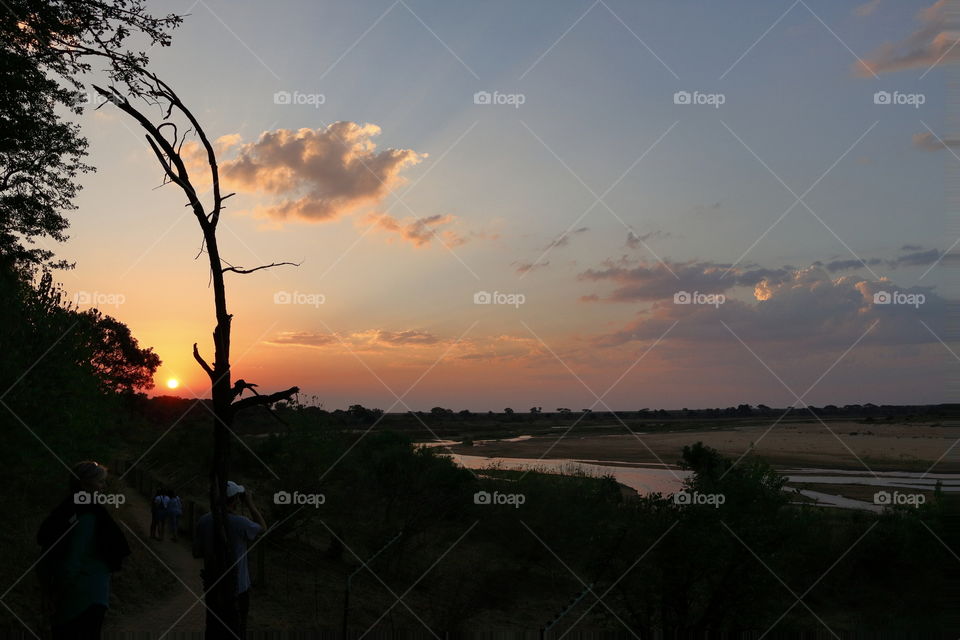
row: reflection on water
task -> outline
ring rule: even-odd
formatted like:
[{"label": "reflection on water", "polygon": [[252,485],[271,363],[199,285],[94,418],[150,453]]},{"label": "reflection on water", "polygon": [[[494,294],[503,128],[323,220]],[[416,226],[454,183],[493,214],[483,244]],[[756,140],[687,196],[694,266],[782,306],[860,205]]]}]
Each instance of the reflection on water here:
[{"label": "reflection on water", "polygon": [[806,497],[815,500],[820,506],[824,506],[872,511],[878,513],[882,511],[882,507],[872,503],[853,499],[842,496],[805,489],[798,490],[798,492]]},{"label": "reflection on water", "polygon": [[[535,470],[551,473],[571,474],[579,472],[596,477],[609,476],[642,494],[654,493],[671,494],[680,490],[684,479],[691,473],[662,464],[643,465],[619,461],[603,461],[548,458],[543,459],[531,458],[491,457],[476,455],[464,455],[446,452],[457,464],[470,469],[484,469],[492,466],[509,470]],[[788,469],[781,471],[791,483],[812,483],[826,485],[856,485],[913,490],[933,490],[938,481],[945,492],[960,492],[960,474],[881,471],[875,473],[853,470],[809,469]],[[802,489],[797,492],[824,506],[872,511],[879,512],[881,507],[872,503],[807,489]],[[459,441],[439,440],[420,444],[425,447],[449,447],[460,444]],[[529,434],[500,440],[498,442],[516,442],[530,439]],[[478,440],[476,444],[498,440]]]},{"label": "reflection on water", "polygon": [[564,459],[505,458],[450,454],[453,460],[462,466],[472,469],[481,469],[493,466],[511,470],[537,470],[556,473],[570,473],[579,470],[588,475],[600,477],[611,475],[619,482],[644,494],[656,492],[671,494],[680,490],[682,482],[689,472],[677,469],[663,468],[633,467],[614,466]]},{"label": "reflection on water", "polygon": [[960,492],[960,475],[954,474],[929,474],[925,476],[919,473],[878,472],[874,475],[863,472],[816,470],[817,474],[801,470],[791,470],[783,472],[791,483],[797,482],[839,485],[861,485],[902,489],[925,490],[933,490],[939,481],[944,492]]}]

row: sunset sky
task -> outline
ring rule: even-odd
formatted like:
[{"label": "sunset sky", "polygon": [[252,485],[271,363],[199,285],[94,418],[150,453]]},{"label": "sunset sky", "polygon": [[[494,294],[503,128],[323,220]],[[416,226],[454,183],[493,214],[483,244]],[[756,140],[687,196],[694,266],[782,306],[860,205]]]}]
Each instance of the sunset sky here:
[{"label": "sunset sky", "polygon": [[[332,410],[356,403],[392,410],[582,408],[626,410],[759,404],[934,403],[948,400],[947,380],[960,364],[942,342],[950,271],[940,257],[953,247],[958,229],[947,222],[946,178],[958,168],[956,133],[945,119],[949,66],[959,55],[942,35],[958,26],[941,2],[902,0],[697,3],[557,0],[548,12],[518,1],[450,2],[427,0],[260,2],[207,0],[157,3],[155,11],[189,14],[170,48],[150,51],[153,69],[174,87],[218,143],[225,184],[236,193],[220,226],[221,254],[244,268],[281,260],[303,263],[243,276],[228,274],[234,374],[269,390],[297,385]],[[199,230],[176,186],[159,186],[161,172],[135,124],[110,104],[80,117],[97,173],[85,176],[69,239],[57,252],[78,266],[60,277],[68,291],[98,301],[163,358],[154,393],[164,393],[167,378],[181,379],[180,394],[206,395],[206,380],[190,355],[193,341],[209,356],[214,316]],[[522,304],[475,304],[475,294],[486,291]],[[676,304],[677,291],[725,296]],[[890,304],[874,304],[880,292],[895,294]]]}]

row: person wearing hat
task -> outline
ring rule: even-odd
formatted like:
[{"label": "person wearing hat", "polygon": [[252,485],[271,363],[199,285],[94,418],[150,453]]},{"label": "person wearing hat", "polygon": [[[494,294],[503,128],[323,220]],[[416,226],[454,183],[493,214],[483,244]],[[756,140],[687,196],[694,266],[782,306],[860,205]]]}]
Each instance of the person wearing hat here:
[{"label": "person wearing hat", "polygon": [[[225,524],[228,538],[229,561],[236,580],[235,601],[228,607],[220,607],[211,597],[212,581],[217,579],[210,571],[216,564],[214,553],[214,530],[212,512],[198,518],[193,543],[193,556],[204,559],[203,583],[207,599],[206,638],[245,638],[247,618],[249,608],[249,591],[251,584],[247,558],[248,544],[267,528],[265,520],[254,504],[249,491],[233,481],[227,481],[226,498],[227,520]],[[248,509],[252,519],[238,513],[241,506]]]}]

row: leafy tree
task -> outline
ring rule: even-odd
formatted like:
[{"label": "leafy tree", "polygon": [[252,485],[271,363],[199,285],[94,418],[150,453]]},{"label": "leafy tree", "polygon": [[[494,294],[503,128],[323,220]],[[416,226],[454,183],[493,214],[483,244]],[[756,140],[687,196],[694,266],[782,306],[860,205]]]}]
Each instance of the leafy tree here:
[{"label": "leafy tree", "polygon": [[0,425],[5,444],[0,458],[8,469],[24,466],[31,469],[49,469],[52,454],[63,460],[78,457],[98,457],[105,453],[102,436],[112,422],[110,416],[120,408],[115,391],[131,392],[152,386],[152,376],[161,362],[152,350],[140,348],[127,326],[94,310],[77,312],[48,271],[41,274],[35,284],[13,270],[0,268],[0,302],[5,310],[0,316],[0,346],[4,359],[4,367],[0,368],[0,386],[4,391]]},{"label": "leafy tree", "polygon": [[51,263],[53,252],[43,240],[65,241],[68,222],[63,213],[75,208],[73,201],[79,189],[76,177],[93,169],[83,162],[88,147],[77,126],[66,119],[69,114],[80,115],[88,101],[79,78],[91,68],[89,56],[101,56],[109,62],[107,73],[114,78],[128,76],[128,63],[146,64],[147,55],[127,49],[128,39],[135,34],[145,36],[150,45],[167,46],[170,41],[169,31],[182,21],[177,15],[155,17],[145,11],[143,0],[6,0],[0,16],[0,81],[6,89],[0,95],[0,207],[0,255],[10,258],[17,267],[45,264],[61,267],[69,266],[63,261]]},{"label": "leafy tree", "polygon": [[103,315],[96,309],[82,313],[81,317],[85,324],[84,331],[91,354],[89,363],[105,388],[115,392],[130,393],[142,389],[149,389],[154,386],[153,377],[161,362],[159,356],[150,348],[141,349],[127,326],[115,318]]},{"label": "leafy tree", "polygon": [[382,409],[375,408],[371,409],[365,407],[359,404],[348,406],[347,414],[355,421],[363,425],[370,425],[379,420],[384,413]]},{"label": "leafy tree", "polygon": [[74,209],[73,200],[79,188],[75,181],[77,174],[91,169],[80,160],[86,154],[87,142],[80,136],[78,127],[62,120],[56,109],[58,103],[76,113],[81,111],[80,95],[62,87],[29,60],[9,53],[5,48],[0,57],[0,81],[6,89],[0,93],[0,178],[0,252],[20,265],[39,264],[50,260],[54,253],[48,249],[33,246],[34,240],[46,237],[58,242],[66,239],[65,230],[68,223],[62,212]]}]

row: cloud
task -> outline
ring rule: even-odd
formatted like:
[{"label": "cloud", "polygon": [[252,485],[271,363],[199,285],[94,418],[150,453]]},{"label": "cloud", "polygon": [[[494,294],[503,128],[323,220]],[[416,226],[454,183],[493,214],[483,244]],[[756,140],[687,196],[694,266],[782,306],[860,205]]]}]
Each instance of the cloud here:
[{"label": "cloud", "polygon": [[543,262],[532,263],[528,262],[520,263],[515,262],[511,263],[511,266],[516,266],[516,273],[522,275],[529,272],[548,267],[550,263],[548,260]]},{"label": "cloud", "polygon": [[831,273],[862,268],[865,262],[867,266],[883,266],[890,269],[895,269],[903,267],[930,265],[940,260],[944,252],[938,249],[928,249],[915,245],[903,245],[900,250],[908,252],[893,259],[881,259],[875,258],[867,259],[862,262],[858,259],[835,260],[824,264],[817,262],[813,266],[822,266]]},{"label": "cloud", "polygon": [[[403,183],[402,171],[418,163],[428,155],[408,149],[389,148],[379,151],[373,139],[382,132],[377,125],[340,121],[323,128],[294,130],[282,129],[263,132],[256,142],[242,143],[240,135],[234,134],[217,139],[220,152],[236,148],[236,156],[220,164],[220,174],[225,187],[240,192],[274,196],[271,200],[258,206],[256,213],[278,220],[297,220],[311,222],[334,220],[364,207],[379,204],[392,189]],[[183,147],[192,164],[203,160],[198,144]]]},{"label": "cloud", "polygon": [[594,281],[610,281],[619,285],[607,298],[585,297],[585,301],[604,299],[617,302],[640,301],[653,301],[671,298],[677,291],[697,291],[703,293],[721,293],[737,286],[754,286],[762,280],[778,281],[789,276],[794,268],[764,269],[750,265],[730,269],[730,265],[703,261],[690,261],[681,263],[640,261],[633,264],[628,258],[618,261],[607,261],[602,269],[589,269],[579,274],[580,279]]},{"label": "cloud", "polygon": [[940,260],[944,252],[937,249],[929,249],[927,250],[917,250],[899,257],[892,261],[888,261],[889,265],[894,268],[901,266],[922,266],[932,264]]},{"label": "cloud", "polygon": [[503,363],[513,361],[521,361],[528,366],[535,364],[554,363],[553,357],[540,341],[531,336],[501,334],[472,340],[464,341],[459,353],[455,356],[457,360],[470,362],[495,363]]},{"label": "cloud", "polygon": [[537,270],[546,268],[550,265],[550,261],[542,261],[542,259],[547,252],[553,249],[568,246],[573,236],[585,233],[589,231],[589,227],[582,227],[565,232],[556,238],[550,241],[543,249],[543,253],[537,261],[533,262],[522,262],[514,261],[509,264],[515,267],[516,273],[522,275]]},{"label": "cloud", "polygon": [[375,340],[380,343],[388,344],[393,346],[412,345],[431,345],[441,343],[441,339],[434,335],[424,331],[418,330],[412,330],[392,331],[381,330],[377,331]]},{"label": "cloud", "polygon": [[457,246],[467,243],[467,239],[451,229],[442,228],[456,221],[456,217],[449,214],[440,214],[424,217],[408,219],[401,221],[385,213],[374,213],[367,216],[367,221],[382,230],[397,234],[402,240],[410,242],[417,247],[426,246],[435,238],[448,247]]},{"label": "cloud", "polygon": [[916,16],[921,26],[903,40],[895,43],[887,42],[854,66],[854,74],[865,78],[881,73],[915,69],[925,69],[960,59],[960,47],[954,47],[960,34],[956,23],[950,19],[948,8],[949,0],[940,0],[923,10]]},{"label": "cloud", "polygon": [[930,132],[917,133],[912,136],[912,142],[914,147],[926,151],[938,151],[949,148],[956,147],[960,147],[960,140],[952,139],[939,139]]},{"label": "cloud", "polygon": [[641,235],[636,234],[633,230],[628,230],[625,246],[631,249],[636,249],[645,245],[647,241],[656,238],[666,238],[671,236],[673,234],[659,230],[652,231]]},{"label": "cloud", "polygon": [[[674,304],[672,300],[659,300],[649,309],[639,312],[636,320],[615,331],[594,337],[594,345],[604,347],[617,347],[631,342],[656,340],[675,324],[668,337],[669,342],[703,345],[737,342],[734,334],[750,345],[765,343],[780,345],[791,354],[799,349],[847,347],[855,342],[876,322],[870,333],[869,344],[888,346],[936,342],[936,338],[917,320],[921,319],[938,332],[946,311],[946,302],[928,287],[898,287],[888,279],[870,280],[852,276],[833,278],[819,266],[795,270],[788,277],[777,280],[763,280],[757,284],[752,303],[730,298],[718,306],[695,304]],[[918,307],[902,304],[874,304],[874,294],[884,291],[923,295],[925,302]]]},{"label": "cloud", "polygon": [[426,331],[415,329],[408,329],[395,331],[382,329],[369,329],[371,330],[358,331],[339,336],[335,334],[323,332],[284,332],[265,342],[268,344],[282,346],[296,346],[317,348],[330,346],[341,347],[345,345],[354,350],[366,350],[372,347],[392,347],[405,346],[409,347],[437,345],[446,342],[446,340]]},{"label": "cloud", "polygon": [[[732,267],[728,264],[704,261],[671,262],[635,261],[626,256],[616,260],[606,260],[601,268],[589,269],[579,274],[581,280],[615,283],[616,287],[606,298],[596,294],[583,295],[580,300],[586,302],[606,301],[611,302],[652,302],[671,298],[678,291],[698,292],[706,294],[725,293],[737,287],[775,286],[792,278],[800,269],[789,265],[773,268],[766,268],[753,264],[744,264]],[[906,253],[892,258],[846,259],[812,263],[811,267],[820,268],[831,274],[870,267],[880,266],[890,269],[933,264],[942,258],[943,252],[938,249],[928,249],[915,245],[904,245],[900,250]]]},{"label": "cloud", "polygon": [[326,333],[300,332],[284,332],[267,341],[267,344],[315,347],[321,347],[333,344],[339,344],[339,341],[335,335]]},{"label": "cloud", "polygon": [[854,8],[853,13],[859,17],[866,17],[874,13],[881,3],[881,0],[869,0],[869,1]]},{"label": "cloud", "polygon": [[366,329],[335,334],[324,332],[283,332],[264,342],[269,345],[277,346],[325,349],[332,353],[348,353],[353,352],[374,355],[387,355],[395,362],[435,362],[441,352],[445,360],[481,363],[521,361],[528,365],[556,362],[553,357],[536,338],[529,335],[497,334],[470,338],[443,336],[420,329]]},{"label": "cloud", "polygon": [[582,227],[565,233],[548,243],[544,250],[549,250],[553,248],[566,246],[568,245],[572,234],[581,234],[589,231],[589,227]]}]

